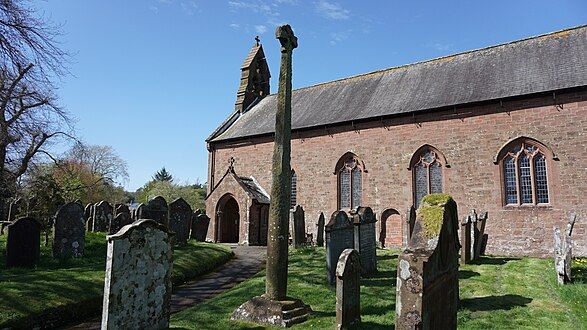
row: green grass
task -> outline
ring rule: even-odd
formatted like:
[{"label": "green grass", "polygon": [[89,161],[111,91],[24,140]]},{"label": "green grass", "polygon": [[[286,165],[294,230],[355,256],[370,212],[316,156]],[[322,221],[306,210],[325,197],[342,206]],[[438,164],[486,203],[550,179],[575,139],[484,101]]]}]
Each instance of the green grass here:
[{"label": "green grass", "polygon": [[[546,329],[587,329],[587,261],[576,261],[573,268],[575,281],[572,285],[558,286],[552,259],[483,257],[478,263],[460,267],[460,295],[462,306],[458,313],[458,326],[463,329],[517,329],[521,328]],[[312,307],[314,311],[308,321],[293,328],[333,329],[335,324],[335,290],[326,282],[324,248],[308,249],[290,251],[288,295],[301,299]],[[228,291],[194,307],[171,316],[171,327],[178,329],[263,329],[254,325],[229,320],[232,312],[247,299],[264,292],[264,271]],[[362,279],[361,294],[362,323],[356,328],[363,329],[388,329],[393,327],[395,312],[395,287],[397,251],[377,250],[379,273],[369,278]]]},{"label": "green grass", "polygon": [[[6,236],[0,236],[0,329],[9,326],[28,328],[34,325],[40,326],[63,322],[64,320],[75,321],[99,314],[101,309],[104,284],[104,275],[106,256],[106,246],[105,233],[86,233],[85,257],[60,261],[51,257],[51,247],[42,246],[40,262],[35,269],[5,269],[5,244]],[[174,249],[174,264],[171,278],[175,286],[207,272],[231,259],[233,255],[230,248],[220,245],[190,241],[188,245]]]}]

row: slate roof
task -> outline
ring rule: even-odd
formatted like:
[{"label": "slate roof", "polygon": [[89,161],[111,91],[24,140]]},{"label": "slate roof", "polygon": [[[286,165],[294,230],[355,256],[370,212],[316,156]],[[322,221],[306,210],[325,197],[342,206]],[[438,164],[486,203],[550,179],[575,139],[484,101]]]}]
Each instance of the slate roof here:
[{"label": "slate roof", "polygon": [[[578,87],[587,86],[587,26],[581,26],[544,35],[431,60],[378,71],[293,90],[292,96],[292,130],[308,128],[429,110],[451,106]],[[229,126],[215,131],[206,141],[213,142],[274,133],[277,94],[273,94],[266,97],[242,115]]]},{"label": "slate roof", "polygon": [[259,203],[264,204],[270,204],[270,199],[267,193],[259,184],[253,177],[238,177],[238,179],[244,187],[246,192],[254,199]]}]

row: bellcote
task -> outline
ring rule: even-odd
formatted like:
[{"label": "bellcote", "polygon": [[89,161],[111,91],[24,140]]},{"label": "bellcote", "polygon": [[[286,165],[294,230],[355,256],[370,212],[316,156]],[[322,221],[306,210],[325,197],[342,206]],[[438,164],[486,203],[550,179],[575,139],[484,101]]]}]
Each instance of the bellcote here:
[{"label": "bellcote", "polygon": [[262,47],[256,37],[257,42],[251,49],[248,55],[245,59],[241,67],[241,78],[239,88],[237,92],[237,98],[234,109],[240,113],[246,112],[251,104],[258,101],[270,93],[270,74],[268,65]]}]

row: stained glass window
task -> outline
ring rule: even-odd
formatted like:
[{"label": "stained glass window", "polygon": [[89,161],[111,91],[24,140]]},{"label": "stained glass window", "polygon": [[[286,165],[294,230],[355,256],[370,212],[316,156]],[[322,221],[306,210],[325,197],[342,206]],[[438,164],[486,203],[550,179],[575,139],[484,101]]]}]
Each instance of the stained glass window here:
[{"label": "stained glass window", "polygon": [[418,207],[423,197],[431,193],[441,193],[443,190],[443,166],[436,151],[428,147],[419,152],[419,161],[413,165],[414,192],[415,206]]},{"label": "stained glass window", "polygon": [[535,204],[549,203],[546,162],[546,157],[540,147],[529,141],[522,141],[512,146],[507,150],[502,160],[504,183],[504,200],[506,205]]},{"label": "stained glass window", "polygon": [[291,189],[290,206],[292,209],[295,208],[295,207],[297,203],[297,175],[295,171],[293,170],[292,169],[291,176]]},{"label": "stained glass window", "polygon": [[343,209],[346,208],[354,208],[361,205],[362,201],[362,178],[363,168],[360,161],[353,155],[345,155],[346,158],[338,170],[337,168],[338,174],[339,200],[339,208]]}]

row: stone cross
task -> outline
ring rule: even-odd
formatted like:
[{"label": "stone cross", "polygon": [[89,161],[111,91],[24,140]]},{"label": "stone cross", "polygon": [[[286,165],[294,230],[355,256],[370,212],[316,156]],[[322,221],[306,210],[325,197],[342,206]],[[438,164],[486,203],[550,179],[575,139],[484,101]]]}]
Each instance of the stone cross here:
[{"label": "stone cross", "polygon": [[317,227],[317,237],[316,242],[317,246],[321,247],[324,246],[324,231],[325,221],[325,217],[323,212],[321,212],[318,220]]},{"label": "stone cross", "polygon": [[170,240],[171,235],[165,226],[150,219],[143,219],[125,227],[117,233],[107,237],[108,245],[101,329],[167,329],[169,324],[171,289],[172,256],[173,252]]},{"label": "stone cross", "polygon": [[56,258],[82,257],[84,253],[85,241],[85,231],[84,210],[80,204],[76,203],[67,203],[59,208],[56,214],[53,233],[53,257]]},{"label": "stone cross", "polygon": [[572,245],[571,235],[576,219],[576,214],[572,213],[570,216],[565,233],[561,238],[561,232],[558,228],[554,227],[555,251],[555,268],[557,272],[558,284],[566,284],[571,282]]},{"label": "stone cross", "polygon": [[361,320],[360,313],[360,280],[361,266],[359,254],[356,250],[350,249],[345,249],[341,254],[336,267],[336,315],[337,329],[349,329]]},{"label": "stone cross", "polygon": [[292,76],[292,52],[297,46],[297,38],[288,24],[276,28],[276,37],[281,43],[281,61],[279,78],[278,101],[276,113],[275,136],[272,172],[272,184],[269,215],[266,273],[266,295],[268,299],[277,300],[282,300],[286,299],[287,285],[288,257],[288,224],[290,204],[291,184],[291,166],[290,162],[291,152],[291,114]]}]

